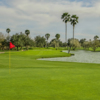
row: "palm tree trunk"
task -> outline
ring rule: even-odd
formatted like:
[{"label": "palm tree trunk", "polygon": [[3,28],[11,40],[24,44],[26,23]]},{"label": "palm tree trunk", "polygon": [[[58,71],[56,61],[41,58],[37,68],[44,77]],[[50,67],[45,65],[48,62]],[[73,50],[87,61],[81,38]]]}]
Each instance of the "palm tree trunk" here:
[{"label": "palm tree trunk", "polygon": [[73,26],[73,45],[72,46],[74,51],[74,24]]},{"label": "palm tree trunk", "polygon": [[73,40],[74,38],[74,28],[75,26],[73,24]]},{"label": "palm tree trunk", "polygon": [[65,23],[65,43],[67,43],[67,23]]},{"label": "palm tree trunk", "polygon": [[47,41],[47,49],[48,47],[48,39]]},{"label": "palm tree trunk", "polygon": [[66,25],[66,44],[68,42],[67,39],[67,22]]},{"label": "palm tree trunk", "polygon": [[[9,32],[8,35],[8,43],[10,44],[9,36]],[[8,46],[9,50],[10,50],[9,44]]]}]

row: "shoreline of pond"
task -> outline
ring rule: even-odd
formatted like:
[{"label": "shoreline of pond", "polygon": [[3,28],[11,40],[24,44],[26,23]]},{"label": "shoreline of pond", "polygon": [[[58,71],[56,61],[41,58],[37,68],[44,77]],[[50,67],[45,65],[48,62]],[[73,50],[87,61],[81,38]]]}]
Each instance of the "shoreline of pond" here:
[{"label": "shoreline of pond", "polygon": [[[69,57],[62,57],[48,58],[40,58],[36,60],[40,60],[51,61],[58,61],[71,62],[84,63],[93,63],[100,64],[100,59],[99,61],[100,57],[100,52],[94,52],[82,50],[78,50],[76,51],[72,51],[70,52],[71,56]],[[66,52],[66,53],[69,51],[64,50],[61,52]]]}]

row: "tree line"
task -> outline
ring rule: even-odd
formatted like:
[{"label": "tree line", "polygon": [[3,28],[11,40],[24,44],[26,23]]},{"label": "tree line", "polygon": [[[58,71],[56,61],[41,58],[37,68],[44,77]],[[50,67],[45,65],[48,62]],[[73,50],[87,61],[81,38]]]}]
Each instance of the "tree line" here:
[{"label": "tree line", "polygon": [[77,48],[83,47],[84,50],[85,48],[85,50],[90,48],[90,47],[94,50],[92,51],[96,51],[97,48],[100,47],[100,41],[98,36],[96,36],[98,35],[94,36],[94,40],[90,41],[92,40],[86,41],[86,39],[81,39],[79,40],[74,38],[74,39],[72,38],[68,39],[68,43],[64,42],[63,43],[60,39],[60,34],[56,33],[58,34],[55,34],[55,38],[51,39],[50,43],[49,41],[48,41],[50,37],[50,34],[48,33],[45,34],[45,36],[37,36],[33,39],[29,36],[30,32],[30,30],[25,30],[25,33],[19,32],[21,33],[17,33],[11,36],[10,35],[10,31],[12,31],[8,28],[7,27],[6,31],[8,34],[6,37],[4,34],[0,33],[0,50],[8,50],[9,48],[9,43],[10,41],[17,47],[14,49],[19,50],[19,49],[22,50],[24,46],[24,49],[25,47],[27,51],[29,47],[43,47],[41,48],[46,47],[44,48],[52,47],[56,48],[56,50],[60,47],[66,47],[66,49],[69,49],[69,53],[71,49],[74,50]]},{"label": "tree line", "polygon": [[50,41],[50,44],[48,41],[50,37],[50,34],[48,33],[44,35],[46,36],[37,36],[33,39],[29,36],[30,32],[30,30],[25,30],[25,33],[19,32],[21,33],[17,33],[11,36],[10,35],[11,30],[8,28],[7,27],[6,32],[9,34],[6,36],[3,35],[5,34],[0,33],[0,48],[1,50],[5,50],[9,49],[9,42],[11,42],[15,45],[17,50],[19,50],[19,48],[22,49],[23,47],[27,47],[26,48],[27,51],[29,47],[47,47],[48,48],[50,46],[55,47],[59,47],[59,44],[63,46],[63,43],[59,40],[60,36],[61,35],[57,33],[55,36],[55,38]]},{"label": "tree line", "polygon": [[97,48],[100,47],[100,43],[99,36],[96,35],[96,37],[95,35],[93,40],[89,39],[91,40],[87,41],[86,40],[85,38],[80,40],[81,45],[85,50],[90,48],[94,51],[96,51]]}]

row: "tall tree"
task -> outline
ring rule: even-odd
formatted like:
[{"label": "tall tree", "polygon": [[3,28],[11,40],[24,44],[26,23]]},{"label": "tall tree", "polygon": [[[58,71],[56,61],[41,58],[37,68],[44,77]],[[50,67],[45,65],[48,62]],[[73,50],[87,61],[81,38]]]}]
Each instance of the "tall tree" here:
[{"label": "tall tree", "polygon": [[60,34],[56,34],[55,36],[58,41],[60,37]]},{"label": "tall tree", "polygon": [[93,49],[94,53],[99,46],[100,48],[100,44],[99,40],[96,39],[96,40],[91,41],[91,48]]},{"label": "tall tree", "polygon": [[67,39],[67,22],[71,21],[70,20],[70,14],[67,13],[69,12],[66,12],[62,14],[61,18],[61,20],[62,18],[65,23],[65,42],[67,43],[68,42]]},{"label": "tall tree", "polygon": [[25,33],[28,37],[30,33],[30,30],[25,30]]},{"label": "tall tree", "polygon": [[9,33],[11,32],[10,28],[7,28],[6,31],[8,34],[8,41],[10,41],[10,38]]},{"label": "tall tree", "polygon": [[[27,35],[26,41],[28,42],[28,37],[30,33],[30,30],[25,30],[25,34]],[[28,44],[27,42],[26,48],[28,51]]]},{"label": "tall tree", "polygon": [[0,42],[4,41],[5,37],[3,34],[3,33],[0,32]]},{"label": "tall tree", "polygon": [[39,36],[36,36],[35,38],[35,42],[37,47],[45,47],[46,43],[46,39],[42,36],[43,37]]},{"label": "tall tree", "polygon": [[79,43],[80,43],[83,48],[84,46],[83,45],[86,40],[85,38],[81,39],[80,39]]},{"label": "tall tree", "polygon": [[56,39],[55,38],[50,41],[50,45],[55,48],[56,46]]},{"label": "tall tree", "polygon": [[4,37],[3,33],[0,32],[0,49],[3,48],[3,44],[5,40],[5,35]]},{"label": "tall tree", "polygon": [[48,40],[50,36],[50,34],[48,33],[46,34],[45,35],[45,36],[47,40],[47,49],[48,47]]},{"label": "tall tree", "polygon": [[74,38],[74,30],[75,26],[78,22],[78,18],[80,18],[75,15],[72,15],[70,20],[71,24],[72,26],[73,24],[73,40]]},{"label": "tall tree", "polygon": [[17,32],[16,34],[11,36],[11,41],[17,48],[17,52],[18,50],[18,49],[21,45],[21,42],[22,40],[19,34]]}]

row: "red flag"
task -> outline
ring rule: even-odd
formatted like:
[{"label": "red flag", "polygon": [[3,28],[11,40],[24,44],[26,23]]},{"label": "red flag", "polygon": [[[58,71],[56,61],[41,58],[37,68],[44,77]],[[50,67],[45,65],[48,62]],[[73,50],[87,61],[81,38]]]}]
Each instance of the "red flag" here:
[{"label": "red flag", "polygon": [[13,45],[10,41],[10,49],[14,48],[16,46],[14,45]]}]

